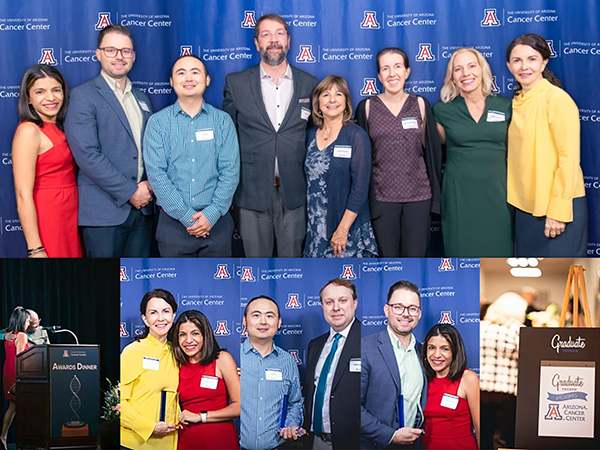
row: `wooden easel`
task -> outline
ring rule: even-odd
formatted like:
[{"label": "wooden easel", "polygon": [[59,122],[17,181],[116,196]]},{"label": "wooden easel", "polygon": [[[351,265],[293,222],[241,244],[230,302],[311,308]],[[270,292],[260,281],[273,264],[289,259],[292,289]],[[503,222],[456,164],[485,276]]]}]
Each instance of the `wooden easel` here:
[{"label": "wooden easel", "polygon": [[592,327],[591,318],[584,275],[584,270],[583,266],[571,265],[569,270],[569,274],[566,287],[559,324],[560,327],[564,327],[565,323],[569,300],[571,292],[571,286],[573,286],[573,327],[578,327],[579,303],[579,288],[581,288],[581,301],[583,306],[585,325],[585,327]]}]

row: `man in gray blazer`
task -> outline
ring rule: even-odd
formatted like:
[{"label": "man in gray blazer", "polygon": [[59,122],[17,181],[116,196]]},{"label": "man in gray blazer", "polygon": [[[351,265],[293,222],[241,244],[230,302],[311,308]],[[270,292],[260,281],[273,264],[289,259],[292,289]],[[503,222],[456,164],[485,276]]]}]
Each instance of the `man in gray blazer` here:
[{"label": "man in gray blazer", "polygon": [[141,145],[145,125],[152,112],[150,100],[148,96],[133,87],[127,76],[135,60],[132,37],[128,29],[120,25],[109,25],[99,33],[96,56],[101,65],[101,75],[75,88],[71,92],[65,126],[66,137],[78,167],[79,211],[78,222],[82,229],[87,257],[150,257],[153,215],[152,192],[145,175]]},{"label": "man in gray blazer", "polygon": [[276,243],[278,257],[301,257],[302,247],[306,232],[306,183],[304,173],[305,145],[305,134],[311,111],[311,94],[317,83],[316,78],[289,65],[286,58],[290,43],[288,24],[279,16],[267,13],[257,21],[255,29],[255,45],[261,56],[261,63],[242,72],[228,74],[224,94],[223,109],[230,114],[238,130],[241,160],[240,182],[232,202],[239,210],[239,227],[246,257],[272,257]]},{"label": "man in gray blazer", "polygon": [[421,318],[421,297],[417,286],[410,281],[401,280],[390,286],[384,311],[389,323],[385,330],[362,338],[361,343],[361,449],[418,448],[417,440],[421,437],[424,420],[423,413],[427,398],[427,379],[420,360],[423,345],[417,341],[412,333]]}]

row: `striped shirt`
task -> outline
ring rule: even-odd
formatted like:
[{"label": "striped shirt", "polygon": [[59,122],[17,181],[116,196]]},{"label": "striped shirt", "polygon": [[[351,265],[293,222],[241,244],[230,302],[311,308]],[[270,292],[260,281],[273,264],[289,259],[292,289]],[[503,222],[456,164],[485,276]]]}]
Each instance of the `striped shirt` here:
[{"label": "striped shirt", "polygon": [[193,118],[182,110],[177,101],[149,118],[146,128],[143,149],[148,179],[157,199],[157,203],[171,217],[180,221],[186,228],[192,225],[191,218],[197,211],[201,211],[212,227],[228,211],[239,180],[239,148],[236,130],[230,116],[203,101],[200,111]]},{"label": "striped shirt", "polygon": [[285,441],[279,435],[284,395],[288,395],[287,408],[285,415],[285,427],[301,425],[303,412],[303,402],[297,365],[293,357],[287,352],[274,344],[271,352],[263,358],[247,338],[241,345],[241,400],[240,433],[241,447],[245,449],[261,450],[275,448]]}]

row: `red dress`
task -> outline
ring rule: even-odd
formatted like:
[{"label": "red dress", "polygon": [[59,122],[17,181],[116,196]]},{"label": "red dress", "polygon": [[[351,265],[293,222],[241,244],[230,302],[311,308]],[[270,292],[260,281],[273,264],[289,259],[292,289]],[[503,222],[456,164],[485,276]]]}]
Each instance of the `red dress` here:
[{"label": "red dress", "polygon": [[443,395],[446,393],[456,396],[462,377],[452,383],[448,377],[440,378],[436,377],[427,384],[428,397],[424,413],[425,419],[425,433],[422,441],[425,449],[452,450],[456,449],[465,450],[477,450],[477,444],[472,429],[470,411],[466,399],[459,397],[455,410],[441,405]]},{"label": "red dress", "polygon": [[44,126],[39,128],[45,136],[49,138],[53,145],[49,150],[41,154],[37,158],[33,198],[37,214],[39,235],[48,257],[82,257],[82,251],[78,231],[78,193],[75,175],[76,165],[65,137],[65,133],[59,129],[54,123],[44,122]]},{"label": "red dress", "polygon": [[[5,399],[14,401],[16,400],[15,396],[8,393],[8,391],[15,382],[16,378],[16,339],[11,340],[4,340],[5,352],[6,357],[3,372],[3,383],[4,397]],[[28,345],[27,343],[24,350],[28,349]]]},{"label": "red dress", "polygon": [[[218,378],[216,389],[200,387],[203,376],[215,377],[216,360],[205,366],[198,363],[187,363],[180,368],[178,393],[179,392],[182,409],[197,413],[204,411],[215,411],[226,407],[229,403],[229,397],[225,383],[222,378]],[[216,449],[239,449],[239,443],[236,429],[232,421],[223,422],[191,424],[186,426],[179,432],[178,449],[183,450]]]}]

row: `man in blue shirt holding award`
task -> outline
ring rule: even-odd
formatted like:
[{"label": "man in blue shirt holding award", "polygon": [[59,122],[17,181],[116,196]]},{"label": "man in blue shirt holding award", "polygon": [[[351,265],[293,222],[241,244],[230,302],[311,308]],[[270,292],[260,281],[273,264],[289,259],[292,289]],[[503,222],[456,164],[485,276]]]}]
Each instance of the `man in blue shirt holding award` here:
[{"label": "man in blue shirt holding award", "polygon": [[148,120],[144,141],[144,158],[150,184],[156,196],[160,210],[156,236],[161,257],[231,257],[231,239],[233,231],[233,220],[228,210],[239,181],[239,149],[236,130],[230,116],[205,102],[202,97],[210,82],[210,78],[202,61],[196,55],[187,55],[177,59],[172,69],[170,82],[177,96],[177,102],[155,114]]},{"label": "man in blue shirt holding award", "polygon": [[422,344],[417,342],[412,332],[416,327],[421,316],[421,300],[418,287],[410,281],[402,280],[395,283],[390,287],[384,309],[389,324],[384,330],[361,339],[361,449],[416,448],[416,441],[422,435],[423,413],[427,397],[427,381],[420,359]]},{"label": "man in blue shirt holding award", "polygon": [[241,345],[241,395],[240,440],[242,449],[263,450],[276,448],[286,440],[296,440],[306,432],[301,427],[303,402],[297,365],[294,359],[290,354],[273,343],[273,338],[281,326],[281,320],[278,306],[274,300],[266,296],[261,296],[250,299],[244,311],[243,324],[247,331],[248,338]]}]

